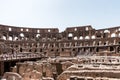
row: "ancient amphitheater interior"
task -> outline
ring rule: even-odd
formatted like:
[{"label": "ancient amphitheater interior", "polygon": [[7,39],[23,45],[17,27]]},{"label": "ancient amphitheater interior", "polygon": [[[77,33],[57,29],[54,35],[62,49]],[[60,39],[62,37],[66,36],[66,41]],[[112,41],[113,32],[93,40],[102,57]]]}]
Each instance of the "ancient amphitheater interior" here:
[{"label": "ancient amphitheater interior", "polygon": [[3,80],[120,80],[120,26],[102,29],[94,29],[91,25],[81,26],[71,27],[67,27],[64,31],[60,32],[58,28],[36,28],[20,27],[4,25],[0,25],[0,79]]}]

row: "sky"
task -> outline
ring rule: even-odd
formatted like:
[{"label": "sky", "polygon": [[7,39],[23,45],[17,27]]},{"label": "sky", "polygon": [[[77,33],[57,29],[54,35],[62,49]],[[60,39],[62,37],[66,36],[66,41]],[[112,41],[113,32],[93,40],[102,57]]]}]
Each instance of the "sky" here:
[{"label": "sky", "polygon": [[98,29],[113,27],[120,26],[120,0],[0,0],[0,24],[7,25],[15,26],[20,27],[41,28],[59,28],[60,31],[64,31],[67,27],[71,27],[82,26],[91,25],[93,28]]}]

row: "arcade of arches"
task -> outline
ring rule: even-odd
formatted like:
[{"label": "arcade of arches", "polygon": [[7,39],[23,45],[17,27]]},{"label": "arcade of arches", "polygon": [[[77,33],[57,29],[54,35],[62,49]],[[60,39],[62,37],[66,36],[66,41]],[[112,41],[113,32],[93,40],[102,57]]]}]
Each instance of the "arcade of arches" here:
[{"label": "arcade of arches", "polygon": [[[0,25],[0,59],[1,63],[0,64],[4,63],[4,66],[1,65],[0,68],[0,75],[3,75],[5,71],[5,70],[1,68],[5,68],[7,61],[11,61],[15,60],[15,64],[11,63],[8,65],[16,66],[14,65],[20,61],[21,61],[20,64],[24,63],[24,61],[34,60],[35,61],[40,59],[40,60],[45,58],[47,60],[52,60],[48,58],[59,58],[57,57],[65,58],[83,56],[119,56],[120,54],[120,26],[116,27],[101,29],[96,30],[89,25],[83,26],[70,27],[66,28],[63,32],[59,32],[59,29],[57,28],[35,28],[19,27],[4,25]],[[69,74],[65,72],[63,73],[61,72],[65,71],[61,68],[59,68],[60,70],[57,69],[53,71],[49,71],[48,73],[42,72],[41,72],[34,67],[35,68],[33,72],[26,68],[23,72],[25,74],[23,74],[17,69],[22,68],[18,64],[16,69],[15,67],[16,72],[21,76],[27,78],[24,76],[29,76],[27,75],[27,71],[29,74],[30,72],[29,78],[33,78],[33,76],[30,75],[33,73],[37,75],[39,74],[41,76],[37,76],[37,78],[41,78],[43,75],[50,78],[50,79],[47,78],[49,80],[52,78],[56,79],[61,80],[61,74],[65,75]],[[52,64],[52,62],[48,65],[54,65],[54,67],[58,67],[62,66],[62,63],[54,61]],[[76,63],[76,61],[72,60],[74,62],[72,63],[68,62],[69,64],[70,65],[65,64],[70,67]],[[74,79],[77,80],[84,80],[82,79]],[[5,76],[8,74],[10,75],[10,73],[5,73],[7,74]],[[58,75],[60,75],[59,79],[58,79]],[[77,77],[79,76],[77,75],[73,75]],[[44,66],[46,65],[47,67],[47,62]],[[80,62],[78,61],[77,61],[78,64]],[[47,75],[51,75],[52,76],[47,76]],[[72,78],[68,77],[72,80]],[[83,58],[82,61],[84,62]],[[47,80],[46,79],[44,76],[45,80]],[[40,64],[44,65],[41,63],[40,63]],[[55,73],[52,72],[56,71],[55,72]],[[11,73],[12,76],[13,73]],[[24,66],[26,65],[21,65]],[[11,70],[10,68],[9,71]]]}]

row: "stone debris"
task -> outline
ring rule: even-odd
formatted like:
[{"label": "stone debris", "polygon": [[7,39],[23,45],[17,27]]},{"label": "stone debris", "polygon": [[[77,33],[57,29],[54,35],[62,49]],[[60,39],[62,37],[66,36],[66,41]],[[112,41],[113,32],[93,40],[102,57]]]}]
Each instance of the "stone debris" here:
[{"label": "stone debris", "polygon": [[96,30],[90,25],[82,26],[70,27],[66,28],[63,32],[59,32],[59,28],[33,28],[19,27],[4,25],[0,25],[0,76],[3,76],[1,80],[120,80],[120,26]]}]

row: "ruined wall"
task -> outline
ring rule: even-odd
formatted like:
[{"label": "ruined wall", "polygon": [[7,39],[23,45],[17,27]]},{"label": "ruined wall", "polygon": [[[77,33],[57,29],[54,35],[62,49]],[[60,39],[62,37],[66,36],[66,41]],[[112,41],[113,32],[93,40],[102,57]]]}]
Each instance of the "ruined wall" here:
[{"label": "ruined wall", "polygon": [[[86,78],[90,78],[91,76],[91,79],[95,78],[116,78],[120,79],[120,61],[120,57],[112,56],[85,56],[83,57],[71,57],[73,58],[68,57],[64,58],[65,57],[57,58],[49,58],[45,60],[33,61],[29,62],[31,61],[17,63],[17,65],[15,66],[17,73],[21,76],[23,80],[37,79],[50,80],[65,80],[73,78],[75,78],[73,79],[81,77]],[[109,80],[111,79],[107,79]],[[51,79],[48,79],[49,78]]]},{"label": "ruined wall", "polygon": [[33,28],[17,27],[4,25],[0,25],[0,38],[4,41],[0,41],[3,42],[12,50],[8,52],[15,53],[22,53],[27,52],[36,53],[40,53],[44,55],[45,56],[49,56],[53,57],[60,56],[68,56],[85,55],[103,54],[105,50],[106,51],[110,52],[110,55],[120,53],[120,38],[119,40],[120,34],[120,27],[107,28],[105,29],[96,30],[89,25],[85,26],[80,26],[68,28],[67,27],[65,31],[61,32],[56,28],[47,28],[43,29],[39,28]]}]

